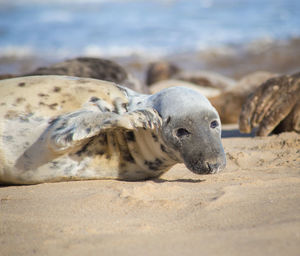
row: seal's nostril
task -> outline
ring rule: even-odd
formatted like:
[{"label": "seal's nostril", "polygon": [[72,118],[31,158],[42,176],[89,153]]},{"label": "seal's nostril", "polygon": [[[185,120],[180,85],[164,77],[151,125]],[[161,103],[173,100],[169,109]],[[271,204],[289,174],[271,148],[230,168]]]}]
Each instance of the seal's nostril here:
[{"label": "seal's nostril", "polygon": [[212,171],[212,168],[210,164],[208,163],[210,162],[206,162],[206,165],[209,173],[213,172]]},{"label": "seal's nostril", "polygon": [[220,165],[216,163],[217,164],[212,164],[208,162],[205,163],[205,164],[207,168],[207,173],[213,173],[211,174],[218,173],[220,170]]}]

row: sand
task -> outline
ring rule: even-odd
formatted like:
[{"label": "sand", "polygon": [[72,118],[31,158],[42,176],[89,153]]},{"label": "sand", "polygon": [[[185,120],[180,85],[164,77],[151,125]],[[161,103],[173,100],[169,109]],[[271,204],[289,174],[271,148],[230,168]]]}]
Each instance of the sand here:
[{"label": "sand", "polygon": [[134,255],[282,255],[299,255],[300,251],[300,135],[295,133],[284,133],[263,138],[237,137],[229,136],[239,136],[235,129],[229,128],[224,133],[223,143],[227,154],[227,167],[223,172],[215,175],[197,175],[192,173],[179,163],[160,179],[141,182],[101,181],[89,181],[67,182],[26,186],[12,186],[0,187],[0,255]]}]

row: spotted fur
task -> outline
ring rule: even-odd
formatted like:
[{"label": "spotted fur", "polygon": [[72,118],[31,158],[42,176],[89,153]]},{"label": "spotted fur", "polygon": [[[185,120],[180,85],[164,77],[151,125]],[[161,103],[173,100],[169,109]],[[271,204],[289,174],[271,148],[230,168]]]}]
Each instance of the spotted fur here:
[{"label": "spotted fur", "polygon": [[152,96],[139,94],[131,90],[113,83],[93,79],[57,76],[36,76],[10,79],[0,81],[0,183],[31,184],[72,180],[104,179],[140,180],[158,177],[171,168],[176,162],[184,162],[176,150],[168,145],[162,135],[163,121],[158,109],[149,103]]},{"label": "spotted fur", "polygon": [[[133,107],[134,103],[127,109],[131,99],[139,95],[113,83],[90,79],[53,76],[43,76],[38,77],[26,77],[0,81],[0,101],[6,104],[0,104],[1,125],[0,130],[0,182],[27,184],[67,180],[98,179],[105,179],[109,178],[131,180],[145,179],[158,176],[144,163],[154,161],[157,157],[167,154],[159,150],[152,154],[150,150],[143,150],[143,147],[153,148],[157,144],[157,140],[151,139],[155,132],[159,138],[158,130],[161,120],[153,109],[140,109],[136,111]],[[136,140],[142,139],[143,143],[137,144]],[[43,104],[40,104],[40,97],[44,98]],[[172,159],[166,166],[174,164]],[[162,167],[161,173],[167,170]],[[144,139],[146,135],[149,139]]]}]

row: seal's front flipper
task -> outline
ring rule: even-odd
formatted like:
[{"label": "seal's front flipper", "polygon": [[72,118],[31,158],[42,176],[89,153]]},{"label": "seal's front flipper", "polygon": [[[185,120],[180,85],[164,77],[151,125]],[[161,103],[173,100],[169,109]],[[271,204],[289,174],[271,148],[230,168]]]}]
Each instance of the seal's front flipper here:
[{"label": "seal's front flipper", "polygon": [[94,111],[83,109],[59,116],[51,121],[47,127],[33,144],[25,150],[25,151],[18,159],[15,166],[20,170],[33,170],[44,164],[53,160],[65,154],[73,152],[79,149],[86,144],[88,140],[100,133],[104,129],[103,123],[112,118],[116,118],[118,114],[111,112],[107,112],[103,113],[99,111]]},{"label": "seal's front flipper", "polygon": [[105,112],[83,109],[60,116],[51,121],[49,125],[33,145],[32,145],[17,159],[16,167],[21,170],[32,170],[65,154],[75,152],[79,150],[91,140],[101,134],[113,129],[124,130],[148,129],[152,130],[157,129],[161,126],[161,118],[154,109],[148,108],[150,109],[142,109],[124,113],[125,114],[119,114],[112,112]]},{"label": "seal's front flipper", "polygon": [[81,110],[64,115],[62,115],[51,121],[50,124],[41,136],[40,139],[46,142],[51,150],[57,153],[65,153],[73,148],[76,148],[82,144],[86,140],[100,133],[101,130],[103,130],[103,123],[112,118],[114,118],[119,115],[112,112],[98,112],[86,110]]},{"label": "seal's front flipper", "polygon": [[46,142],[51,150],[56,153],[64,153],[76,150],[81,146],[87,142],[87,139],[91,138],[109,129],[119,129],[134,130],[139,128],[148,129],[156,129],[160,127],[162,122],[160,117],[154,109],[148,108],[150,109],[143,109],[127,112],[121,115],[113,112],[98,112],[87,110],[81,110],[60,116],[52,121],[40,138],[42,140]]},{"label": "seal's front flipper", "polygon": [[114,126],[126,128],[131,130],[135,129],[139,129],[139,128],[152,130],[160,128],[162,124],[162,120],[160,116],[157,112],[157,111],[151,108],[143,108],[145,109],[140,109],[129,112],[126,113],[116,119],[113,119]]}]

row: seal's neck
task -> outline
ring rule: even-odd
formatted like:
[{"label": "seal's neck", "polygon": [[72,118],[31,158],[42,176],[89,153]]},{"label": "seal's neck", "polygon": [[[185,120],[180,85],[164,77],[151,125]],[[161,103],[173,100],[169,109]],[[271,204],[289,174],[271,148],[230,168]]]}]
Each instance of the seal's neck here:
[{"label": "seal's neck", "polygon": [[143,163],[139,163],[140,167],[144,169],[148,169],[151,171],[159,171],[164,172],[168,170],[172,166],[180,161],[174,152],[170,150],[164,142],[160,133],[158,130],[146,130],[140,129],[135,132],[136,140],[135,147],[137,148],[130,150],[134,156],[138,151],[139,157],[136,159],[143,159]]}]

